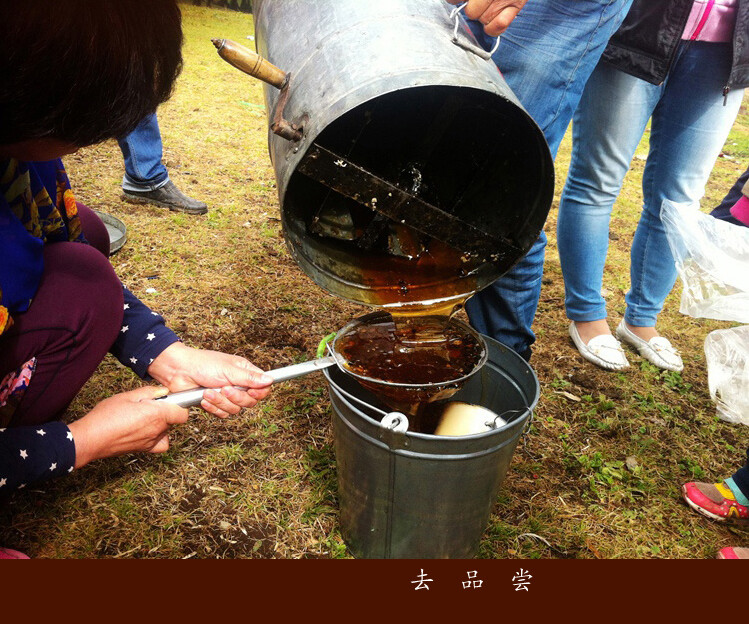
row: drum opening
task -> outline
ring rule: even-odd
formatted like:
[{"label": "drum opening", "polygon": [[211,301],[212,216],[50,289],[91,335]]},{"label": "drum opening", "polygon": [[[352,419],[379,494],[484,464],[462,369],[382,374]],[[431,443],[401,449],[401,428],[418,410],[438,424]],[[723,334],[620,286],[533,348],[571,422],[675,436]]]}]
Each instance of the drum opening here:
[{"label": "drum opening", "polygon": [[[503,274],[530,248],[544,225],[553,192],[553,167],[541,132],[527,114],[515,103],[489,92],[464,87],[432,86],[406,89],[383,95],[355,108],[328,126],[316,139],[316,144],[344,157],[370,173],[470,225],[508,241],[507,250],[498,249],[498,257],[491,262],[453,264],[443,262],[429,263],[444,241],[425,241],[423,235],[403,236],[403,224],[396,223],[365,205],[371,198],[352,199],[295,170],[284,198],[284,226],[293,254],[320,285],[354,301],[370,302],[335,290],[337,282],[366,288],[402,288],[393,274],[408,275],[404,285],[413,293],[404,299],[416,301],[440,296],[439,289],[449,283],[447,297],[474,292]],[[405,293],[393,291],[392,299],[404,298]]]}]

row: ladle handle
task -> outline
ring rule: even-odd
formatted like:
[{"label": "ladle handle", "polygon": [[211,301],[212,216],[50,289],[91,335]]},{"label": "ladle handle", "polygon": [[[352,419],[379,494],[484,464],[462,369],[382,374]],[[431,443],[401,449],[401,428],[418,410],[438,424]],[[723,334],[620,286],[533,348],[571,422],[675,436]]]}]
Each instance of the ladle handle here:
[{"label": "ladle handle", "polygon": [[284,86],[287,76],[285,72],[251,50],[233,41],[226,39],[211,39],[220,57],[236,68],[279,89]]},{"label": "ladle handle", "polygon": [[298,364],[285,367],[265,372],[272,377],[275,383],[291,379],[324,369],[336,364],[336,360],[333,355],[324,357]]},{"label": "ladle handle", "polygon": [[[336,363],[334,356],[328,356],[306,362],[277,369],[265,372],[267,375],[273,378],[273,383],[284,381],[308,374],[317,371],[322,370]],[[200,405],[203,398],[203,394],[208,388],[201,387],[180,392],[168,394],[155,400],[178,405],[179,407],[187,408]],[[216,391],[220,391],[220,388],[210,388]],[[243,390],[247,388],[236,387]]]}]

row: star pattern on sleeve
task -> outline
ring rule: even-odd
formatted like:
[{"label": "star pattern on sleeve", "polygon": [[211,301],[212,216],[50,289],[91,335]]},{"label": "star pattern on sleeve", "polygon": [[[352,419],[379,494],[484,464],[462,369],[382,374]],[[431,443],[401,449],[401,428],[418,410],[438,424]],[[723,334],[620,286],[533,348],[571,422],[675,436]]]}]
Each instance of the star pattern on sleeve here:
[{"label": "star pattern on sleeve", "polygon": [[124,365],[130,368],[141,378],[149,380],[148,369],[153,360],[170,345],[179,340],[175,333],[166,326],[163,317],[149,308],[125,287],[124,294],[125,308],[118,337],[110,352]]},{"label": "star pattern on sleeve", "polygon": [[10,427],[5,429],[0,436],[0,482],[4,490],[14,491],[32,484],[67,474],[74,467],[76,454],[72,433],[66,424],[58,421],[51,421],[42,425]]}]

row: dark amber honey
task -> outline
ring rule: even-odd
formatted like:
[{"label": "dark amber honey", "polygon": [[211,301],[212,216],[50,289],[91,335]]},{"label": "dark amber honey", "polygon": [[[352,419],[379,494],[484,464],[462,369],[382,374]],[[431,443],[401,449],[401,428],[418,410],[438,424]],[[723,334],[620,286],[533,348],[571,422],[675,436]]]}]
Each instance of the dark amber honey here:
[{"label": "dark amber honey", "polygon": [[464,327],[441,317],[414,317],[396,325],[391,315],[383,315],[375,322],[356,325],[337,339],[336,350],[344,360],[346,369],[358,376],[392,384],[422,385],[427,384],[441,384],[458,380],[473,372],[484,353],[483,345]]}]

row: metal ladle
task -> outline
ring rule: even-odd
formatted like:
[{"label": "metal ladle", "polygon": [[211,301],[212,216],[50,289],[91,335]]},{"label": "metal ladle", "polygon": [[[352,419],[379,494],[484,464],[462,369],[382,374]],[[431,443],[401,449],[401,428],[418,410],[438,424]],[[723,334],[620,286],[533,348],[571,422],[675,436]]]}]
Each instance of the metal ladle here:
[{"label": "metal ladle", "polygon": [[[390,314],[381,311],[371,313],[350,322],[339,331],[331,344],[326,344],[330,355],[306,362],[269,371],[266,374],[273,378],[273,383],[292,379],[336,365],[346,374],[352,376],[363,386],[376,394],[392,408],[408,413],[416,405],[450,397],[474,374],[484,365],[488,357],[488,351],[481,336],[466,324],[453,318],[450,322],[459,324],[476,338],[483,347],[482,355],[469,373],[458,378],[434,383],[397,383],[366,376],[350,370],[345,357],[341,355],[336,345],[339,338],[348,334],[360,326],[375,322]],[[206,388],[194,389],[170,394],[155,400],[165,401],[185,407],[199,406]]]},{"label": "metal ladle", "polygon": [[[265,374],[273,378],[273,383],[281,382],[305,375],[317,371],[322,370],[330,366],[337,364],[337,358],[332,355],[321,358],[294,365],[284,367],[265,372]],[[205,391],[209,389],[219,392],[222,388],[206,388],[201,387],[193,389],[169,394],[155,400],[177,405],[184,408],[194,407],[200,405]],[[246,390],[247,388],[236,386],[235,387],[242,390]]]}]

